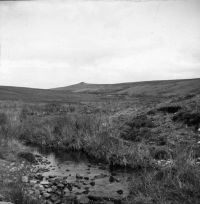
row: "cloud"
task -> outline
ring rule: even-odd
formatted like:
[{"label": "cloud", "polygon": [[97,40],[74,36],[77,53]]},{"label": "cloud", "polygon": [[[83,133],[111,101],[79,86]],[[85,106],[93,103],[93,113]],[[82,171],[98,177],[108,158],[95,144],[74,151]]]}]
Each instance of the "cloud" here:
[{"label": "cloud", "polygon": [[199,58],[200,37],[200,31],[199,27],[200,15],[199,11],[200,5],[199,1],[195,0],[187,1],[139,1],[135,3],[127,1],[86,1],[82,0],[78,1],[32,1],[12,3],[0,3],[0,38],[1,50],[0,73],[2,74],[0,84],[18,85],[47,88],[49,87],[66,85],[82,81],[97,83],[111,83],[131,81],[179,78],[187,78],[200,76],[199,70],[200,56]]}]

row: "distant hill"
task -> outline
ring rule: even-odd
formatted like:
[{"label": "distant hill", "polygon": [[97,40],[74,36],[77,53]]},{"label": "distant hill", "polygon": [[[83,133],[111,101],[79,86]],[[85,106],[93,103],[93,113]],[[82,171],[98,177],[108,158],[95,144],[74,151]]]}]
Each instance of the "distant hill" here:
[{"label": "distant hill", "polygon": [[94,95],[93,97],[87,94],[82,95],[80,94],[74,94],[70,92],[66,91],[58,91],[47,89],[37,89],[20,87],[4,86],[0,86],[0,100],[18,100],[30,102],[70,102],[74,103],[75,102],[79,102],[83,100],[95,100],[96,98]]},{"label": "distant hill", "polygon": [[166,95],[170,95],[194,93],[200,93],[200,78],[196,79],[192,79],[176,80],[151,81],[137,82],[126,83],[112,84],[90,84],[82,82],[78,84],[73,85],[54,89],[54,90],[63,91],[70,91],[76,93],[90,93],[103,94],[107,93],[112,94],[123,94],[131,96],[134,95],[138,95],[142,94],[149,95],[159,95],[157,94]]},{"label": "distant hill", "polygon": [[73,102],[85,102],[105,100],[113,100],[117,99],[122,100],[131,100],[135,97],[144,96],[150,96],[155,98],[164,97],[168,97],[172,95],[200,94],[200,79],[187,79],[183,80],[176,80],[156,81],[134,82],[129,83],[109,84],[90,84],[82,82],[81,83],[69,86],[52,89],[37,89],[20,87],[4,86],[0,86],[0,100],[18,100],[34,102]]}]

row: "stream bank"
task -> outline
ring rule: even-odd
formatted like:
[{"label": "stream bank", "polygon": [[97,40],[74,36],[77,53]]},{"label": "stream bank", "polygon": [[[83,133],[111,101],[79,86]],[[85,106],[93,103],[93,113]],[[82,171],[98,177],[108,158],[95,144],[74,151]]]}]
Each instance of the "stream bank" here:
[{"label": "stream bank", "polygon": [[95,163],[88,158],[87,155],[82,152],[76,152],[72,151],[64,152],[62,151],[54,152],[36,147],[30,147],[31,154],[35,155],[36,161],[31,171],[32,173],[30,177],[24,178],[24,182],[29,183],[32,187],[29,193],[31,194],[35,194],[44,200],[48,204],[56,203],[56,204],[69,202],[82,204],[93,203],[121,203],[128,198],[130,181],[133,174],[125,169],[123,171],[119,169],[111,171],[105,164],[99,163]]}]

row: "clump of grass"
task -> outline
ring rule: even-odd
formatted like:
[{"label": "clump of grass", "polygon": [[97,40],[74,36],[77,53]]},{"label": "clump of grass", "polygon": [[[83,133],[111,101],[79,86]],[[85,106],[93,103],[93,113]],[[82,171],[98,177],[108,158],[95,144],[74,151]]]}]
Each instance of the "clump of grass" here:
[{"label": "clump of grass", "polygon": [[147,139],[151,137],[151,128],[155,127],[154,126],[154,123],[149,119],[148,119],[146,115],[142,115],[134,118],[130,121],[126,123],[122,130],[121,135],[120,135],[122,139],[129,140],[135,142],[139,142],[143,140],[143,139]]},{"label": "clump of grass", "polygon": [[145,161],[149,164],[148,160],[152,160],[147,146],[143,145],[146,150],[142,152],[140,145],[135,145],[131,147],[129,143],[117,137],[119,133],[114,130],[110,127],[109,123],[106,118],[101,115],[95,114],[69,114],[65,116],[58,116],[36,119],[32,118],[27,120],[22,124],[19,139],[23,141],[28,144],[35,144],[44,147],[50,148],[55,150],[60,149],[66,150],[67,149],[76,150],[80,150],[86,152],[90,156],[102,161],[106,162],[112,165],[129,166],[135,167],[139,165],[142,166],[146,166]]},{"label": "clump of grass", "polygon": [[200,171],[198,166],[192,162],[191,154],[182,150],[176,155],[178,155],[174,161],[174,165],[162,168],[152,172],[148,172],[141,174],[135,178],[133,180],[131,188],[131,199],[130,197],[131,202],[135,203],[164,204],[182,204],[199,203],[200,195]]},{"label": "clump of grass", "polygon": [[20,158],[24,159],[29,162],[32,163],[36,163],[36,161],[35,156],[30,152],[22,151],[20,152],[16,155]]},{"label": "clump of grass", "polygon": [[8,119],[6,114],[4,113],[0,113],[0,125],[1,127],[5,126],[8,122]]},{"label": "clump of grass", "polygon": [[150,149],[152,157],[157,160],[166,160],[172,158],[172,154],[169,150],[169,147],[165,146],[151,146]]},{"label": "clump of grass", "polygon": [[38,204],[42,203],[41,201],[36,198],[34,198],[28,195],[27,192],[26,186],[20,182],[19,182],[16,184],[12,185],[12,186],[9,191],[7,196],[9,199],[13,204]]},{"label": "clump of grass", "polygon": [[197,130],[200,125],[200,112],[196,111],[191,112],[189,111],[183,111],[177,114],[173,117],[173,121],[178,122],[182,122],[188,125],[188,126],[192,126],[196,128]]}]

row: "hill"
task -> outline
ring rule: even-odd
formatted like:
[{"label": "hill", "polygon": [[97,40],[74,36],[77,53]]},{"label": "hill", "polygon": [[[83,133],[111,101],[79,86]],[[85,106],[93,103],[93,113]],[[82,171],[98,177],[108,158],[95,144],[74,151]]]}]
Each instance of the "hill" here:
[{"label": "hill", "polygon": [[73,102],[84,102],[108,100],[132,100],[139,97],[150,97],[152,98],[157,97],[164,98],[177,95],[179,96],[183,95],[192,94],[196,94],[200,93],[200,78],[196,79],[175,80],[157,81],[133,82],[128,83],[110,84],[90,84],[82,82],[81,83],[69,86],[52,89],[39,89],[20,87],[4,86],[0,86],[0,100],[19,100],[33,102]]},{"label": "hill", "polygon": [[[83,94],[75,94],[68,91],[58,91],[46,89],[37,89],[21,87],[4,86],[0,86],[0,100],[18,100],[30,102],[62,102],[62,103],[66,102],[70,103],[71,102],[79,102],[82,100],[92,100],[91,96],[90,96],[87,94],[81,95]],[[93,98],[94,99],[95,99],[94,95]]]},{"label": "hill", "polygon": [[92,93],[103,94],[107,93],[112,94],[123,94],[131,96],[144,94],[145,95],[156,95],[160,94],[165,96],[170,95],[193,93],[199,93],[200,81],[199,77],[198,79],[194,79],[174,80],[152,81],[136,82],[127,83],[111,84],[90,84],[82,82],[78,84],[73,85],[54,89],[54,90],[63,91],[70,91],[76,93]]}]

